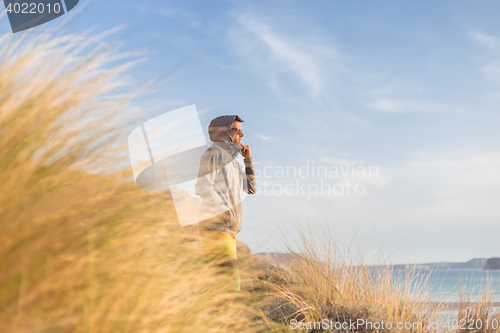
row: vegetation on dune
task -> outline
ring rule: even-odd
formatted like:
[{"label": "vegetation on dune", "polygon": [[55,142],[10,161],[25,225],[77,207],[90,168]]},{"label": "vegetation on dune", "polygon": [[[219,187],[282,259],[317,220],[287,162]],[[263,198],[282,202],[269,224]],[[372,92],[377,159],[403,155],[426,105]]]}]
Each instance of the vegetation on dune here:
[{"label": "vegetation on dune", "polygon": [[[122,134],[114,123],[124,113],[136,91],[126,91],[124,75],[131,64],[113,65],[112,61],[123,57],[111,47],[95,38],[68,36],[54,40],[18,41],[0,39],[0,332],[221,332],[226,326],[228,331],[255,332],[297,331],[290,328],[290,320],[312,322],[327,319],[338,321],[354,320],[423,322],[422,329],[405,330],[413,332],[430,332],[429,319],[437,310],[427,308],[420,298],[410,291],[411,273],[399,281],[393,280],[390,269],[372,270],[349,251],[340,251],[325,229],[316,234],[303,231],[301,255],[290,256],[279,265],[265,265],[245,252],[239,251],[243,290],[237,295],[234,307],[229,311],[227,304],[234,295],[223,291],[230,281],[204,262],[196,227],[180,228],[169,193],[144,191],[126,179],[131,173],[119,139]],[[493,318],[492,306],[486,299],[479,304],[470,304],[459,313],[466,318]]]},{"label": "vegetation on dune", "polygon": [[[297,226],[300,237],[294,244],[288,243],[290,253],[294,247],[299,249],[297,254],[275,254],[271,264],[259,274],[261,282],[254,284],[254,288],[260,291],[265,290],[267,296],[256,305],[264,313],[270,327],[277,331],[336,332],[486,332],[500,332],[500,311],[491,300],[492,293],[486,290],[478,301],[474,302],[463,291],[459,293],[463,298],[458,304],[458,314],[443,315],[449,308],[446,302],[428,302],[429,295],[425,286],[430,276],[430,271],[424,274],[418,274],[412,267],[396,272],[392,265],[367,266],[361,250],[353,251],[348,247],[342,248],[343,244],[335,240],[328,227],[313,227],[307,220]],[[387,263],[382,257],[380,263]]]},{"label": "vegetation on dune", "polygon": [[[119,165],[129,165],[120,152],[127,148],[118,145],[119,129],[113,123],[124,111],[135,92],[124,93],[123,74],[131,64],[111,66],[110,60],[121,58],[113,49],[101,41],[94,47],[91,39],[69,36],[60,39],[19,43],[3,39],[0,51],[0,273],[0,332],[156,332],[191,331],[196,328],[216,332],[224,325],[225,301],[230,296],[220,291],[224,277],[214,278],[213,271],[203,263],[195,228],[180,228],[168,193],[150,193],[123,179],[131,174],[129,168],[121,170]],[[236,313],[236,326],[244,324],[245,318]],[[105,172],[105,177],[87,172]]]},{"label": "vegetation on dune", "polygon": [[[283,323],[295,322],[294,327],[300,322],[307,323],[321,322],[326,319],[327,323],[319,326],[323,328],[331,328],[332,323],[355,323],[359,331],[374,332],[380,330],[367,323],[408,322],[417,323],[414,328],[407,330],[391,329],[395,332],[409,331],[414,332],[429,331],[428,323],[432,312],[426,311],[424,300],[426,295],[421,291],[410,290],[411,284],[423,283],[423,281],[413,281],[411,272],[407,271],[401,279],[394,279],[391,267],[370,267],[364,264],[362,257],[357,257],[348,249],[340,249],[327,229],[302,229],[298,232],[301,236],[299,243],[300,255],[288,256],[280,261],[285,263],[261,276],[272,296],[264,307],[269,318],[274,322]],[[321,331],[313,327],[312,331]],[[365,320],[364,324],[359,320]]]}]

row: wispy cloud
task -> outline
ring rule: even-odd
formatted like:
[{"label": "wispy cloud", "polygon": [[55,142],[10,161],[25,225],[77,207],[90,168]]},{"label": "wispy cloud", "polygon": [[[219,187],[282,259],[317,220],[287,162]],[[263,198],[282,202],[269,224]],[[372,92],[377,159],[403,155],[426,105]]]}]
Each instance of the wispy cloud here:
[{"label": "wispy cloud", "polygon": [[465,110],[457,107],[452,107],[449,105],[438,103],[415,102],[415,101],[401,99],[391,98],[379,98],[374,101],[367,104],[368,108],[378,111],[400,113],[412,113],[416,112],[421,113],[458,113],[465,112]]},{"label": "wispy cloud", "polygon": [[[344,122],[353,123],[365,129],[369,128],[368,124],[356,114],[348,111],[341,104],[342,88],[339,84],[348,69],[345,58],[329,40],[320,32],[310,30],[300,22],[281,21],[279,17],[271,17],[267,14],[258,15],[248,10],[236,15],[233,26],[229,29],[227,34],[229,46],[243,61],[241,68],[262,79],[274,94],[275,98],[286,107],[287,112],[283,120],[292,125],[303,138],[315,138],[332,134],[333,128],[326,123],[340,124]],[[304,122],[304,112],[310,115],[307,122]],[[344,131],[337,131],[337,136],[343,135]]]},{"label": "wispy cloud", "polygon": [[[312,107],[316,110],[324,109],[326,114],[333,111],[349,122],[353,122],[365,130],[370,131],[370,125],[356,114],[345,110],[352,109],[352,100],[346,104],[342,100],[354,99],[369,110],[398,113],[463,113],[465,109],[445,103],[429,101],[422,96],[423,88],[411,82],[401,81],[398,77],[376,74],[376,64],[356,64],[353,58],[327,42],[318,34],[307,36],[294,34],[290,26],[284,28],[274,21],[246,13],[237,17],[235,26],[230,30],[229,35],[232,47],[251,64],[252,72],[256,72],[265,79],[269,87],[280,96],[292,101],[295,106],[302,97],[303,107]],[[489,42],[493,45],[495,41],[490,38]],[[344,82],[340,86],[337,82]]]},{"label": "wispy cloud", "polygon": [[[434,153],[425,153],[414,155],[411,161],[401,163],[384,170],[393,177],[393,187],[380,195],[393,199],[393,211],[401,210],[420,217],[422,221],[433,220],[443,224],[461,220],[478,221],[484,222],[497,220],[500,216],[495,208],[500,196],[498,189],[500,178],[498,171],[500,167],[500,159],[497,152],[488,151],[482,152],[466,150],[462,149],[440,154]],[[404,189],[409,189],[402,195],[394,195]]]},{"label": "wispy cloud", "polygon": [[496,37],[479,32],[475,31],[470,31],[468,34],[472,41],[480,45],[488,51],[480,58],[484,63],[481,70],[486,77],[491,80],[498,82],[500,82],[500,40]]},{"label": "wispy cloud", "polygon": [[472,39],[473,40],[482,44],[492,50],[495,50],[500,51],[500,41],[496,37],[484,34],[480,32],[474,31],[470,31],[468,34]]},{"label": "wispy cloud", "polygon": [[271,25],[267,24],[261,19],[247,14],[239,16],[237,20],[238,24],[229,34],[231,40],[237,50],[258,68],[265,77],[269,86],[279,93],[285,93],[286,87],[291,85],[290,79],[294,80],[305,89],[311,96],[316,97],[325,92],[328,80],[325,76],[325,60],[335,57],[336,51],[316,41],[312,38],[306,39],[278,33]]},{"label": "wispy cloud", "polygon": [[254,135],[259,139],[263,141],[267,142],[282,141],[279,139],[274,137],[268,136],[268,135],[256,132],[254,132],[253,135]]}]

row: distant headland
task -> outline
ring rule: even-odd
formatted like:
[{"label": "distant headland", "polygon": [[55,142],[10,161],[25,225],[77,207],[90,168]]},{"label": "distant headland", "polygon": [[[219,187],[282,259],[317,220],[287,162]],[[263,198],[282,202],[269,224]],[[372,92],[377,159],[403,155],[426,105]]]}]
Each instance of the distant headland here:
[{"label": "distant headland", "polygon": [[500,257],[493,257],[486,260],[485,269],[488,270],[500,269]]},{"label": "distant headland", "polygon": [[442,268],[457,269],[475,269],[496,270],[500,269],[500,257],[494,257],[490,258],[475,258],[470,260],[466,262],[436,262],[417,264],[404,264],[388,265],[398,269],[401,268],[405,268],[430,269]]},{"label": "distant headland", "polygon": [[[500,270],[500,257],[493,257],[491,258],[475,258],[465,262],[436,262],[417,264],[404,264],[386,265],[398,269],[410,268],[423,269],[427,269],[446,268],[455,269],[459,268],[466,269],[475,269],[496,270]],[[259,253],[254,255],[265,262],[275,264],[282,264],[287,261],[293,256],[300,256],[300,254],[284,253],[272,253]]]}]

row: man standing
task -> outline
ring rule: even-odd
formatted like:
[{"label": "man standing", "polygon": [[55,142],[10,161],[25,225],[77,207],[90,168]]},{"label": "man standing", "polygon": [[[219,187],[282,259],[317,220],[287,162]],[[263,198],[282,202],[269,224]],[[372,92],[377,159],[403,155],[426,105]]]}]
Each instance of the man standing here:
[{"label": "man standing", "polygon": [[[239,272],[237,264],[236,245],[235,237],[241,231],[242,201],[243,191],[249,194],[254,194],[256,190],[255,174],[250,147],[241,143],[241,139],[244,135],[241,127],[242,119],[236,115],[224,115],[212,120],[208,129],[210,138],[213,144],[203,155],[201,159],[198,179],[195,190],[201,198],[199,230],[202,241],[204,255],[207,261],[214,261],[223,271],[234,274],[235,282],[234,289],[239,290],[240,286]],[[237,153],[241,153],[244,158],[245,168],[236,159]]]}]

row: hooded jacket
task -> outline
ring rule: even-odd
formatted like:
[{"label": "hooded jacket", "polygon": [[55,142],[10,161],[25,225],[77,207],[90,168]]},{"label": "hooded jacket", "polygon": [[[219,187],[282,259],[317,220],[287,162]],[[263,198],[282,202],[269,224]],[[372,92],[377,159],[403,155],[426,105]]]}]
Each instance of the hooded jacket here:
[{"label": "hooded jacket", "polygon": [[232,114],[215,118],[209,125],[209,135],[213,145],[207,149],[201,158],[198,179],[195,188],[195,193],[200,196],[202,200],[200,208],[199,227],[203,229],[224,231],[234,235],[238,234],[243,226],[241,221],[243,192],[253,195],[256,191],[255,173],[252,159],[244,158],[245,168],[235,159],[240,151],[240,145],[232,140],[232,126],[237,116]]}]

